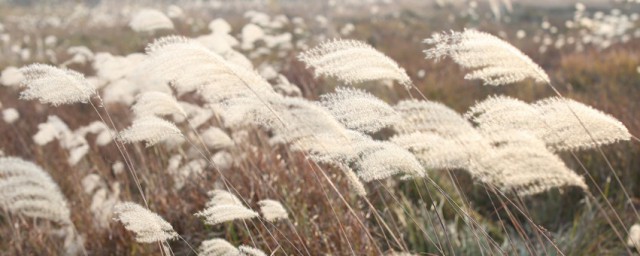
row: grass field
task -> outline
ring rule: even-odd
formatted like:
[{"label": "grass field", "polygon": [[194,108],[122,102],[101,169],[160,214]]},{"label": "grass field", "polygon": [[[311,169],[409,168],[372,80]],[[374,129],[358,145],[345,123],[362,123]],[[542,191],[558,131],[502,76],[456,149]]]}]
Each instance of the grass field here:
[{"label": "grass field", "polygon": [[[182,1],[171,4],[164,1],[39,2],[0,2],[0,195],[0,255],[263,255],[567,255],[634,255],[640,248],[640,158],[638,111],[640,107],[640,4],[620,1],[559,5],[513,1],[380,1]],[[502,77],[525,76],[499,86],[486,85],[487,79],[465,79],[472,71],[494,66]],[[501,95],[521,101],[476,114],[494,119],[474,119],[474,106]],[[552,98],[576,100],[570,109],[539,100]],[[453,38],[438,45],[423,42],[443,32]],[[446,48],[442,59],[425,58],[424,50]],[[361,41],[343,49],[331,44],[336,38]],[[262,200],[273,199],[283,206],[270,209],[274,220]],[[493,35],[469,39],[472,29]],[[514,60],[520,50],[530,61]],[[142,207],[132,208],[123,202],[132,202]],[[35,62],[52,66],[29,66]]]}]

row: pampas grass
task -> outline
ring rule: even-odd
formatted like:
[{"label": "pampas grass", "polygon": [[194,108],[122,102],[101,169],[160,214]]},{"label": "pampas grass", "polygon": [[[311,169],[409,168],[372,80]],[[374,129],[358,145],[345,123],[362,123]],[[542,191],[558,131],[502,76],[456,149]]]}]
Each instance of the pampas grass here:
[{"label": "pampas grass", "polygon": [[152,116],[146,116],[135,119],[130,127],[120,132],[119,137],[123,142],[128,143],[145,141],[147,147],[152,146],[159,142],[171,137],[182,137],[182,131],[170,122],[160,118]]},{"label": "pampas grass", "polygon": [[33,163],[14,157],[0,157],[0,206],[5,209],[11,212],[29,217],[46,219],[60,224],[67,225],[71,224],[70,211],[66,198],[61,192],[59,187],[49,174]]},{"label": "pampas grass", "polygon": [[[3,72],[1,82],[22,86],[0,90],[21,90],[19,99],[38,101],[43,104],[16,102],[3,93],[3,134],[11,144],[0,146],[0,205],[6,213],[1,218],[10,254],[55,254],[37,247],[65,247],[67,253],[88,244],[90,253],[183,255],[190,254],[212,255],[321,254],[458,254],[481,255],[506,254],[616,254],[635,245],[637,227],[628,228],[632,216],[618,204],[617,188],[601,181],[608,176],[597,172],[601,161],[583,150],[594,149],[603,154],[602,146],[635,139],[628,128],[615,117],[580,102],[561,97],[545,71],[521,51],[507,42],[508,32],[499,31],[500,37],[476,30],[435,34],[426,40],[426,59],[449,58],[468,72],[464,78],[496,86],[531,81],[550,85],[559,95],[530,103],[530,94],[504,91],[519,98],[499,95],[503,88],[464,91],[465,96],[498,92],[461,112],[469,102],[460,90],[455,96],[446,95],[453,80],[425,63],[406,63],[407,70],[373,46],[385,47],[393,58],[412,59],[417,51],[405,47],[416,35],[415,31],[389,45],[389,37],[403,30],[372,31],[366,42],[348,39],[325,40],[327,36],[307,28],[312,24],[303,17],[273,16],[253,10],[244,14],[250,23],[240,25],[241,17],[229,24],[220,18],[210,23],[211,34],[198,35],[208,22],[193,17],[194,9],[208,10],[207,4],[194,8],[170,8],[171,19],[157,11],[124,8],[120,15],[136,14],[128,25],[135,31],[119,42],[139,51],[150,40],[143,53],[124,50],[122,57],[103,52],[104,42],[72,47],[59,56],[51,48],[70,45],[64,37],[7,39],[0,28],[0,45],[24,56],[20,63],[29,63],[29,54],[66,59],[56,66],[33,64]],[[329,27],[342,21],[339,16],[315,16],[315,22]],[[121,16],[96,19],[100,12],[87,17],[89,23],[112,21],[128,26]],[[41,231],[65,236],[65,246],[53,239],[42,241]],[[380,20],[395,17],[393,8],[379,10],[377,5],[369,11],[381,11]],[[11,154],[28,154],[34,163],[3,155],[5,150]],[[184,36],[160,36],[152,31],[171,29]],[[69,105],[88,102],[95,112],[85,111],[86,105],[66,106],[50,111],[49,106]],[[594,239],[591,233],[617,237],[619,241]],[[389,87],[348,88],[343,86],[385,84]],[[559,80],[583,89],[581,80]],[[632,198],[623,186],[627,203],[624,208],[633,207]],[[84,23],[71,16],[64,26]],[[540,87],[531,86],[531,94],[543,95]],[[355,36],[368,35],[368,30],[353,31]],[[349,30],[367,25],[356,21]],[[606,167],[618,166],[605,157]],[[570,96],[583,98],[578,88]],[[635,174],[624,172],[632,184]],[[544,67],[550,70],[555,66],[543,61]],[[588,186],[578,169],[589,178]],[[405,88],[392,88],[394,81]],[[27,48],[35,40],[36,50]],[[549,220],[538,218],[542,211]],[[0,55],[9,52],[0,46]],[[469,15],[481,9],[470,8]]]},{"label": "pampas grass", "polygon": [[402,68],[394,61],[365,43],[354,40],[331,40],[323,43],[312,49],[300,54],[298,58],[309,66],[314,68],[316,76],[327,76],[334,77],[347,84],[361,83],[365,81],[380,80],[394,80],[408,87],[411,85],[411,81],[403,68]]},{"label": "pampas grass", "polygon": [[446,56],[451,57],[458,65],[473,70],[464,77],[469,80],[478,79],[482,80],[485,85],[492,85],[496,86],[509,84],[521,81],[525,79],[530,78],[540,83],[549,83],[550,80],[547,74],[527,56],[510,44],[490,34],[474,30],[468,29],[461,32],[441,33],[433,35],[432,37],[424,40],[424,43],[434,46],[424,51],[427,59],[440,59]]},{"label": "pampas grass", "polygon": [[288,219],[288,214],[285,208],[277,201],[269,199],[265,199],[258,202],[260,206],[260,211],[262,215],[266,220],[271,221],[284,220]]},{"label": "pampas grass", "polygon": [[30,100],[36,99],[45,104],[51,104],[55,106],[64,104],[81,103],[86,103],[90,101],[91,97],[96,94],[95,88],[86,81],[83,75],[75,71],[58,68],[43,64],[34,64],[21,68],[20,71],[25,77],[21,82],[21,87],[27,88],[19,94],[21,99]]},{"label": "pampas grass", "polygon": [[161,217],[140,205],[130,202],[126,202],[115,205],[114,209],[115,216],[114,220],[121,222],[125,227],[128,230],[134,233],[138,242],[143,243],[163,242],[171,239],[175,239],[178,236],[171,225]]}]

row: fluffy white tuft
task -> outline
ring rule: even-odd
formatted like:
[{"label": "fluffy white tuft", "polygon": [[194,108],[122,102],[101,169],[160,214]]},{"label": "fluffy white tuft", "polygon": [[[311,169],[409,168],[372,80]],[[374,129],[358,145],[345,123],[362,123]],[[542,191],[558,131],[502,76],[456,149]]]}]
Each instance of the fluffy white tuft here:
[{"label": "fluffy white tuft", "polygon": [[208,147],[215,150],[223,149],[231,147],[234,145],[234,141],[222,130],[216,127],[210,127],[200,134],[201,136],[207,146]]},{"label": "fluffy white tuft", "polygon": [[241,256],[266,256],[268,255],[261,250],[248,246],[242,245],[238,247]]},{"label": "fluffy white tuft", "polygon": [[272,88],[260,75],[253,71],[227,61],[223,57],[192,40],[182,37],[171,36],[159,39],[147,47],[148,58],[139,68],[137,72],[144,74],[149,74],[173,85],[179,94],[185,93],[197,90],[205,100],[211,103],[216,103],[227,99],[249,94],[254,95],[262,95],[273,92]]},{"label": "fluffy white tuft", "polygon": [[244,206],[240,200],[235,195],[223,190],[213,190],[208,193],[211,198],[205,205],[205,209],[195,214],[197,216],[205,218],[205,224],[213,225],[229,221],[254,218],[260,216],[256,212]]},{"label": "fluffy white tuft", "polygon": [[539,112],[535,107],[517,99],[506,96],[492,96],[472,106],[464,116],[472,122],[476,124],[478,129],[486,133],[494,133],[506,130],[524,130],[533,132],[534,134],[543,133],[547,128]]},{"label": "fluffy white tuft", "polygon": [[71,70],[62,69],[43,64],[32,64],[19,70],[24,74],[25,78],[20,85],[27,88],[20,93],[20,98],[28,100],[37,99],[42,103],[51,104],[55,106],[65,104],[77,103],[80,102],[85,103],[89,102],[91,97],[96,94],[95,88],[87,82],[82,74]]},{"label": "fluffy white tuft", "polygon": [[474,134],[463,136],[458,136],[455,138],[445,138],[437,134],[433,133],[414,132],[414,133],[396,135],[390,139],[390,141],[414,154],[426,169],[443,170],[461,168],[467,168],[471,159],[479,155],[486,153],[490,148],[488,144],[481,136],[474,136]]},{"label": "fluffy white tuft", "polygon": [[429,101],[413,100],[403,100],[393,107],[402,116],[402,121],[397,123],[393,128],[400,133],[405,133],[422,132],[433,133],[445,138],[454,138],[466,134],[472,134],[476,132],[469,122],[464,119],[459,113],[441,103]]},{"label": "fluffy white tuft", "polygon": [[53,179],[43,170],[38,166],[30,162],[14,157],[0,157],[0,207],[14,213],[34,218],[40,218],[55,222],[59,224],[67,225],[71,224],[70,211],[66,199]]},{"label": "fluffy white tuft", "polygon": [[136,116],[141,117],[143,116],[156,115],[160,116],[165,115],[178,115],[187,116],[186,112],[184,111],[182,107],[173,96],[162,92],[150,91],[151,92],[146,92],[139,95],[138,96],[135,103],[132,107],[132,110]]},{"label": "fluffy white tuft", "polygon": [[586,190],[587,186],[583,178],[566,167],[560,158],[547,150],[544,143],[530,134],[522,132],[501,133],[493,134],[491,140],[496,148],[477,158],[472,159],[469,170],[474,177],[485,183],[490,184],[507,193],[514,192],[523,196],[537,194],[554,188],[575,187]]},{"label": "fluffy white tuft", "polygon": [[147,243],[162,242],[168,240],[175,239],[178,235],[170,224],[157,214],[137,204],[130,202],[126,202],[115,205],[114,212],[116,216],[114,219],[122,223],[126,229],[136,234],[136,241],[143,243]]},{"label": "fluffy white tuft", "polygon": [[91,203],[89,209],[93,215],[94,220],[97,226],[103,228],[107,228],[113,214],[113,207],[119,202],[120,188],[120,184],[116,182],[112,184],[110,189],[105,182],[96,174],[90,174],[81,180],[82,187],[87,194],[91,196]]},{"label": "fluffy white tuft", "polygon": [[545,142],[548,147],[555,150],[575,150],[591,148],[601,145],[610,144],[622,140],[629,140],[631,136],[626,127],[613,117],[584,104],[568,99],[554,97],[538,101],[534,104],[528,104],[519,100],[503,96],[491,97],[473,106],[465,115],[468,119],[477,124],[482,133],[498,133],[502,131],[519,130],[529,132]]},{"label": "fluffy white tuft", "polygon": [[510,44],[490,34],[469,29],[462,32],[456,32],[436,34],[423,41],[434,47],[424,51],[427,59],[439,59],[445,56],[449,56],[458,64],[465,68],[474,70],[465,76],[465,79],[481,79],[485,85],[492,85],[496,86],[510,84],[531,78],[540,83],[549,83],[550,80],[547,74],[535,63],[527,56]]},{"label": "fluffy white tuft", "polygon": [[321,96],[321,104],[340,122],[348,128],[362,132],[369,133],[374,133],[399,121],[400,117],[391,106],[371,94],[361,90],[345,88],[337,88],[335,93],[326,94]]},{"label": "fluffy white tuft", "polygon": [[630,229],[629,230],[629,235],[627,241],[627,246],[631,247],[635,247],[636,249],[640,251],[640,224],[635,223],[637,224],[632,225]]},{"label": "fluffy white tuft", "polygon": [[207,194],[209,195],[210,199],[206,204],[207,205],[204,206],[209,207],[217,205],[242,205],[242,203],[238,197],[227,191],[223,190],[216,189],[216,190],[209,191]]},{"label": "fluffy white tuft", "polygon": [[195,216],[204,217],[206,224],[213,225],[219,224],[225,222],[236,220],[249,219],[254,218],[260,216],[255,212],[253,210],[249,209],[242,205],[232,204],[228,204],[226,205],[216,205],[208,207],[202,211],[195,214]]},{"label": "fluffy white tuft", "polygon": [[358,146],[357,154],[362,156],[356,164],[356,168],[357,174],[362,180],[366,182],[388,178],[394,175],[402,174],[414,177],[422,177],[426,175],[421,165],[414,155],[402,148],[390,142],[369,141],[363,142]]},{"label": "fluffy white tuft", "polygon": [[535,106],[549,126],[548,132],[543,136],[543,140],[553,148],[560,150],[574,150],[590,148],[613,143],[622,140],[629,140],[631,135],[626,127],[620,121],[609,115],[579,102],[564,98],[553,97],[536,102]]},{"label": "fluffy white tuft", "polygon": [[265,219],[272,222],[275,221],[283,219],[288,219],[288,214],[286,210],[282,205],[280,202],[273,200],[267,199],[257,202],[260,206],[260,211]]},{"label": "fluffy white tuft", "polygon": [[202,242],[200,246],[198,251],[199,255],[208,256],[218,256],[235,255],[239,255],[240,251],[231,244],[225,240],[218,238],[213,238],[215,239],[206,240]]},{"label": "fluffy white tuft", "polygon": [[2,115],[3,121],[9,124],[13,123],[19,119],[20,117],[20,115],[18,111],[14,108],[7,108],[2,111]]},{"label": "fluffy white tuft", "polygon": [[174,26],[171,20],[161,12],[153,9],[143,9],[135,14],[128,25],[135,31],[138,32],[142,32],[153,31],[163,29],[173,29]]},{"label": "fluffy white tuft", "polygon": [[300,54],[298,58],[308,66],[314,68],[316,76],[320,75],[334,77],[344,83],[351,84],[377,80],[395,80],[407,87],[409,87],[412,83],[405,70],[399,66],[396,62],[367,44],[363,42],[354,40],[332,40],[323,43],[314,48]]},{"label": "fluffy white tuft", "polygon": [[145,141],[147,147],[153,146],[157,143],[170,137],[182,137],[182,134],[179,128],[172,123],[160,118],[153,116],[143,116],[145,117],[136,118],[131,126],[120,132],[119,136],[122,141],[126,143],[131,143]]},{"label": "fluffy white tuft", "polygon": [[6,68],[0,73],[0,84],[7,86],[14,86],[19,85],[24,78],[24,76],[20,70],[15,67],[11,66]]}]

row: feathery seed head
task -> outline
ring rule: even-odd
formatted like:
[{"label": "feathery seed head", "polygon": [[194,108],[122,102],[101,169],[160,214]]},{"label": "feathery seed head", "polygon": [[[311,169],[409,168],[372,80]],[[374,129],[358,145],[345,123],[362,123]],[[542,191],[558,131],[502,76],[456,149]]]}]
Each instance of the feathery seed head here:
[{"label": "feathery seed head", "polygon": [[282,205],[280,202],[273,200],[267,199],[257,202],[260,206],[260,211],[265,219],[272,222],[277,220],[284,219],[288,219],[288,214],[286,210]]},{"label": "feathery seed head", "polygon": [[207,194],[210,198],[210,200],[206,203],[205,207],[210,207],[218,205],[242,205],[242,203],[238,197],[228,191],[216,189],[216,190],[209,191]]},{"label": "feathery seed head", "polygon": [[335,93],[326,94],[321,96],[321,104],[340,122],[348,128],[367,133],[374,133],[399,121],[400,117],[391,106],[369,93],[362,90],[338,87]]},{"label": "feathery seed head", "polygon": [[147,54],[149,58],[144,61],[138,69],[138,73],[149,74],[171,84],[177,90],[178,95],[197,90],[208,103],[218,103],[226,99],[237,97],[243,95],[262,95],[273,92],[272,86],[254,71],[228,61],[221,56],[195,41],[183,37],[172,36],[159,39],[147,47]]},{"label": "feathery seed head", "polygon": [[200,246],[198,252],[200,255],[207,256],[220,256],[235,255],[239,255],[240,251],[231,244],[225,240],[219,238],[215,238],[209,240],[203,241]]},{"label": "feathery seed head", "polygon": [[495,149],[486,154],[472,160],[469,170],[473,176],[483,182],[494,186],[506,193],[516,192],[517,194],[525,196],[540,193],[554,188],[575,187],[586,190],[587,186],[582,177],[566,167],[560,158],[547,150],[542,142],[530,141],[526,140],[538,140],[533,136],[528,136],[524,133],[510,133],[515,136],[505,136],[499,140],[500,142]]},{"label": "feathery seed head", "polygon": [[394,108],[401,116],[402,120],[395,125],[395,130],[401,133],[423,132],[434,133],[445,138],[452,138],[464,134],[470,134],[477,133],[470,123],[465,120],[459,113],[441,103],[429,101],[415,100],[405,100],[398,103]]},{"label": "feathery seed head", "polygon": [[360,149],[357,153],[363,155],[357,164],[357,174],[363,181],[367,182],[384,179],[399,174],[404,174],[416,177],[422,177],[426,175],[426,173],[414,155],[402,148],[390,142],[382,142],[372,141],[367,148]]},{"label": "feathery seed head", "polygon": [[91,97],[96,94],[95,88],[87,82],[82,74],[71,70],[62,69],[43,64],[32,64],[20,69],[25,78],[21,83],[21,87],[26,87],[26,89],[20,93],[20,98],[27,100],[37,99],[42,103],[51,104],[55,106],[66,104],[79,103],[77,102],[85,103],[89,102]]},{"label": "feathery seed head", "polygon": [[396,62],[367,44],[363,42],[354,40],[344,40],[337,39],[324,42],[316,47],[300,54],[298,58],[308,66],[314,68],[316,76],[327,76],[334,77],[347,84],[351,84],[377,80],[395,80],[406,87],[410,87],[412,83],[405,70],[399,66]]},{"label": "feathery seed head", "polygon": [[499,132],[503,130],[525,130],[530,131],[535,134],[539,134],[548,129],[537,109],[526,103],[517,99],[506,96],[492,96],[472,106],[468,112],[464,116],[469,120],[477,125],[478,129],[486,133],[490,133]]},{"label": "feathery seed head", "polygon": [[49,174],[33,163],[14,157],[0,157],[0,206],[11,212],[29,217],[46,219],[64,225],[71,224],[70,213],[66,199],[55,182]]},{"label": "feathery seed head", "polygon": [[447,170],[459,168],[467,168],[470,161],[478,155],[486,153],[490,146],[481,136],[473,136],[476,134],[470,134],[466,136],[457,136],[454,138],[445,138],[435,133],[421,132],[414,132],[416,133],[402,134],[391,137],[390,141],[414,154],[426,169],[441,170]]},{"label": "feathery seed head", "polygon": [[132,110],[137,117],[147,116],[152,115],[156,115],[160,116],[165,115],[178,115],[187,116],[186,112],[183,110],[181,106],[174,97],[168,94],[161,92],[153,91],[145,92],[139,95],[138,96],[135,103],[132,107]]},{"label": "feathery seed head", "polygon": [[629,235],[627,241],[627,246],[636,248],[636,250],[640,250],[640,224],[636,223],[631,226],[629,230]]},{"label": "feathery seed head", "polygon": [[532,78],[539,83],[551,83],[548,75],[535,63],[527,56],[515,47],[499,38],[487,33],[469,29],[467,29],[462,32],[454,32],[437,34],[423,41],[433,47],[424,51],[427,59],[440,59],[446,56],[451,57],[453,61],[465,68],[474,70],[465,76],[465,79],[481,79],[485,85],[492,85],[496,86],[509,84],[521,81],[528,78]]},{"label": "feathery seed head", "polygon": [[579,102],[564,98],[555,97],[537,101],[534,105],[550,128],[541,138],[552,148],[559,150],[575,150],[591,148],[601,145],[611,144],[621,140],[629,140],[631,135],[626,127],[620,121],[609,115]]},{"label": "feathery seed head", "polygon": [[144,9],[136,13],[130,21],[129,25],[134,31],[139,32],[146,32],[158,30],[163,29],[173,29],[174,26],[171,20],[161,12],[157,10],[151,9]]},{"label": "feathery seed head", "polygon": [[157,214],[137,204],[130,202],[118,203],[114,208],[115,217],[114,219],[122,223],[126,229],[134,233],[138,242],[143,243],[147,243],[162,242],[168,240],[175,239],[178,235],[170,224]]},{"label": "feathery seed head", "polygon": [[219,224],[225,222],[236,220],[249,219],[254,218],[260,216],[255,212],[240,204],[226,204],[224,205],[218,205],[210,206],[203,210],[195,214],[195,216],[204,217],[206,224],[213,225]]},{"label": "feathery seed head", "polygon": [[234,142],[224,131],[219,128],[215,127],[210,127],[203,132],[202,132],[201,136],[205,143],[208,147],[215,150],[228,148],[233,146]]},{"label": "feathery seed head", "polygon": [[261,250],[248,246],[242,245],[238,247],[241,256],[266,256],[268,255]]},{"label": "feathery seed head", "polygon": [[172,123],[163,119],[153,116],[143,116],[134,120],[132,125],[126,129],[120,132],[119,136],[122,141],[126,143],[131,143],[145,141],[147,147],[152,146],[161,141],[173,137],[182,137],[182,134],[179,128]]}]

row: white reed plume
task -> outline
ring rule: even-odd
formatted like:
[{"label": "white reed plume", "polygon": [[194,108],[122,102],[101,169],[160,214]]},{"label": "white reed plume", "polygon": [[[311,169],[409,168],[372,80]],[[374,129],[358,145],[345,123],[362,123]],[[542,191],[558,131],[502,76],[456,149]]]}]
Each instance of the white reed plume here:
[{"label": "white reed plume", "polygon": [[165,115],[178,115],[187,116],[186,112],[184,111],[182,107],[173,96],[162,92],[152,91],[148,92],[145,92],[139,95],[138,96],[134,105],[131,107],[134,114],[138,117],[146,116],[151,115],[156,115],[160,116]]},{"label": "white reed plume", "polygon": [[426,173],[415,156],[406,150],[392,143],[388,142],[374,141],[369,141],[356,142],[356,154],[361,156],[355,164],[358,177],[367,182],[388,178],[394,175],[403,174],[412,177],[424,177]]},{"label": "white reed plume", "polygon": [[478,129],[486,133],[491,133],[498,132],[502,130],[525,130],[533,133],[540,137],[548,128],[545,124],[543,118],[535,107],[517,99],[506,96],[492,96],[472,106],[464,116],[477,125]]},{"label": "white reed plume", "polygon": [[302,139],[309,138],[314,138],[323,134],[331,134],[339,136],[347,130],[325,109],[318,104],[301,98],[280,97],[276,94],[272,98],[278,100],[272,101],[272,109],[276,111],[277,117],[272,113],[268,112],[268,110],[262,109],[263,114],[256,113],[256,116],[261,125],[274,131],[275,137],[273,140],[278,140],[287,143],[295,143]]},{"label": "white reed plume", "polygon": [[583,178],[566,167],[560,158],[547,150],[543,142],[530,134],[519,132],[502,132],[493,134],[491,139],[497,147],[493,150],[473,160],[469,169],[473,176],[483,182],[494,186],[506,193],[515,192],[520,195],[525,196],[540,193],[555,188],[576,187],[587,191],[587,186]]},{"label": "white reed plume", "polygon": [[620,121],[609,115],[586,105],[570,99],[555,97],[538,101],[534,105],[549,126],[548,132],[543,136],[543,140],[551,147],[558,150],[575,150],[591,148],[603,145],[614,143],[621,140],[629,140],[631,136],[626,127]]},{"label": "white reed plume", "polygon": [[268,255],[261,250],[253,247],[242,245],[238,247],[238,248],[240,252],[240,256],[266,256]]},{"label": "white reed plume", "polygon": [[14,157],[0,157],[0,207],[16,214],[34,218],[40,218],[55,222],[64,225],[71,225],[70,212],[66,199],[55,182],[50,175],[38,166],[30,162]]},{"label": "white reed plume", "polygon": [[143,9],[135,14],[129,23],[129,25],[134,31],[139,32],[145,32],[158,30],[163,29],[173,29],[174,26],[171,20],[161,12],[157,10],[151,9]]},{"label": "white reed plume", "polygon": [[272,88],[258,73],[227,61],[223,58],[195,41],[182,37],[172,36],[159,39],[147,47],[148,59],[139,67],[138,72],[149,74],[172,84],[180,94],[192,91],[198,90],[205,100],[211,103],[216,103],[226,99],[233,98],[244,95],[263,95],[273,92]]},{"label": "white reed plume", "polygon": [[471,160],[478,155],[484,154],[490,149],[490,145],[480,136],[473,134],[466,136],[461,135],[454,138],[445,138],[435,133],[413,132],[415,133],[401,134],[391,137],[390,141],[414,154],[416,157],[426,169],[437,170],[443,170],[460,168],[467,169]]},{"label": "white reed plume", "polygon": [[554,97],[538,101],[534,104],[528,104],[519,100],[503,96],[489,98],[473,106],[465,115],[468,119],[477,124],[482,133],[496,133],[502,131],[516,130],[527,131],[544,141],[548,147],[554,150],[577,150],[591,148],[601,145],[614,143],[620,140],[629,140],[631,136],[626,127],[613,117],[584,104],[565,98]]},{"label": "white reed plume", "polygon": [[195,216],[204,217],[206,224],[213,225],[229,221],[254,218],[260,216],[256,212],[244,206],[240,200],[234,195],[227,191],[221,190],[213,190],[207,194],[212,198],[205,204],[205,209],[195,214]]},{"label": "white reed plume", "polygon": [[474,70],[472,72],[465,75],[465,79],[481,79],[485,85],[492,85],[496,86],[509,84],[521,81],[528,78],[532,78],[539,83],[551,83],[548,75],[535,63],[531,59],[516,48],[508,43],[488,33],[467,29],[463,32],[456,32],[435,34],[430,38],[424,40],[425,44],[433,45],[433,47],[424,51],[427,59],[439,59],[445,56],[451,57],[453,61],[465,68]]},{"label": "white reed plume", "polygon": [[344,88],[341,87],[336,89],[335,93],[326,94],[321,96],[321,104],[340,122],[348,128],[362,132],[369,133],[374,133],[399,121],[400,117],[391,106],[385,102],[365,91],[356,89]]},{"label": "white reed plume", "polygon": [[8,108],[3,110],[2,111],[2,117],[3,121],[9,124],[11,124],[18,120],[20,117],[20,115],[18,111],[14,108]]},{"label": "white reed plume", "polygon": [[80,102],[85,103],[89,102],[91,97],[96,94],[95,88],[87,82],[82,74],[71,70],[62,69],[43,64],[31,64],[20,69],[25,78],[20,85],[27,88],[20,93],[20,98],[27,100],[37,99],[42,103],[51,104],[55,106]]},{"label": "white reed plume", "polygon": [[216,189],[216,190],[209,191],[207,194],[209,195],[210,199],[206,204],[205,206],[207,207],[211,207],[217,205],[242,205],[242,203],[238,197],[228,191]]},{"label": "white reed plume", "polygon": [[224,205],[216,205],[208,207],[201,211],[195,214],[195,216],[202,217],[205,219],[205,223],[210,225],[214,225],[219,224],[225,222],[236,220],[249,219],[254,218],[260,216],[255,212],[242,205],[232,204],[228,204]]},{"label": "white reed plume", "polygon": [[200,134],[205,144],[210,148],[216,150],[228,148],[232,147],[234,145],[234,141],[224,131],[219,128],[215,127],[210,127]]},{"label": "white reed plume", "polygon": [[330,40],[322,43],[314,48],[300,54],[298,58],[308,66],[314,68],[316,76],[320,75],[334,77],[347,84],[351,84],[377,80],[395,80],[406,87],[410,87],[412,83],[405,70],[399,66],[396,62],[367,44],[363,42],[354,40]]},{"label": "white reed plume", "polygon": [[265,199],[258,202],[260,206],[260,211],[263,217],[268,221],[272,222],[274,221],[288,219],[288,214],[286,210],[280,202],[273,200],[269,199]]},{"label": "white reed plume", "polygon": [[[356,139],[351,133],[347,132],[347,134],[339,135],[341,134],[322,133],[307,137],[301,138],[293,143],[293,149],[296,150],[308,153],[308,157],[318,163],[332,164],[341,163],[349,163],[354,161],[357,157],[357,149],[351,144],[364,139],[359,133]],[[286,141],[281,142],[286,144]]]},{"label": "white reed plume", "polygon": [[0,74],[0,84],[4,85],[5,86],[14,86],[19,85],[24,78],[24,76],[18,68],[11,66],[4,68]]},{"label": "white reed plume", "polygon": [[446,138],[451,138],[456,137],[462,134],[471,134],[476,132],[469,122],[464,119],[459,113],[441,103],[429,101],[415,100],[403,100],[393,107],[402,116],[402,121],[397,123],[394,127],[400,133],[426,132],[436,134]]},{"label": "white reed plume", "polygon": [[[56,139],[59,141],[61,147],[69,151],[68,163],[75,166],[89,151],[89,145],[87,141],[84,137],[86,128],[81,127],[72,132],[66,124],[66,123],[56,116],[49,116],[46,123],[42,123],[38,125],[39,131],[33,136],[34,142],[39,145],[44,145]],[[108,135],[110,140],[111,135]]]},{"label": "white reed plume", "polygon": [[131,143],[145,141],[147,147],[152,146],[161,141],[173,137],[182,137],[182,134],[179,128],[172,123],[163,119],[153,116],[143,116],[145,117],[136,118],[131,126],[119,133],[119,136],[122,141],[126,143]]},{"label": "white reed plume", "polygon": [[627,242],[627,246],[636,248],[636,250],[640,251],[640,224],[636,223],[630,227]]},{"label": "white reed plume", "polygon": [[121,222],[126,229],[134,233],[136,241],[143,243],[148,243],[161,242],[177,238],[178,234],[174,230],[172,226],[159,215],[135,203],[129,202],[126,202],[115,205],[114,210],[115,216],[114,220]]},{"label": "white reed plume", "polygon": [[201,244],[198,251],[199,255],[208,256],[220,256],[235,255],[239,255],[240,251],[231,244],[225,240],[220,238],[215,238],[214,239],[204,240]]},{"label": "white reed plume", "polygon": [[[292,145],[294,150],[307,152],[309,157],[315,161],[330,164],[343,164],[348,166],[354,164],[357,175],[365,181],[369,181],[386,178],[398,174],[407,174],[413,176],[423,176],[424,173],[419,163],[411,153],[391,143],[376,141],[361,133],[347,129],[334,119],[327,110],[316,104],[300,98],[283,98],[278,102],[273,102],[274,110],[286,126],[277,121],[272,120],[264,125],[272,130],[275,136],[271,140]],[[269,115],[261,115],[262,118]]]}]

